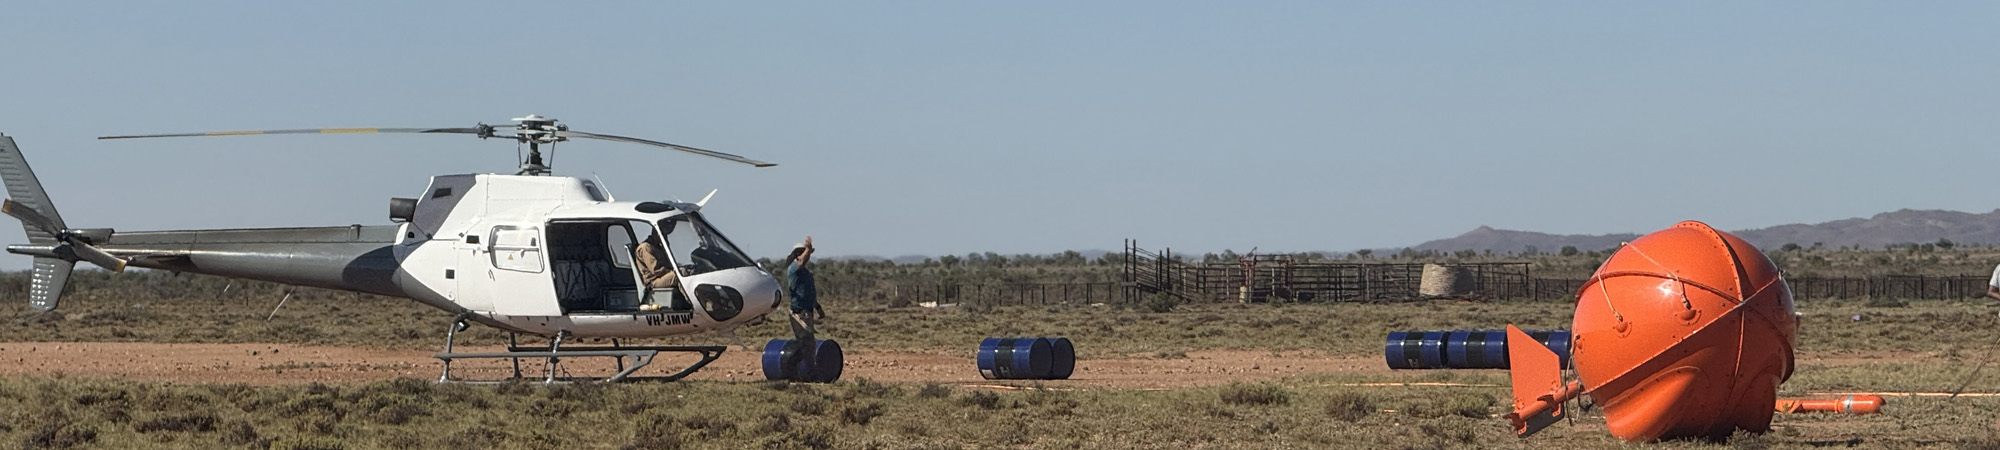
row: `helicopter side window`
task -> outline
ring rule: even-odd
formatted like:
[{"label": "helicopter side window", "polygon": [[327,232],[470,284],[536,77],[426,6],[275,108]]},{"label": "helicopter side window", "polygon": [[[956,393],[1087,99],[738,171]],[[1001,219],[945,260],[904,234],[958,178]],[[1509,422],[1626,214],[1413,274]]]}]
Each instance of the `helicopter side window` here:
[{"label": "helicopter side window", "polygon": [[[634,245],[633,238],[634,234],[629,227],[624,224],[610,224],[612,230],[607,232],[605,249],[608,253],[614,267],[628,269],[633,266],[631,250]],[[646,233],[650,235],[650,230]]]},{"label": "helicopter side window", "polygon": [[538,273],[542,271],[543,267],[539,228],[535,227],[495,226],[492,231],[488,246],[494,267],[505,270]]}]

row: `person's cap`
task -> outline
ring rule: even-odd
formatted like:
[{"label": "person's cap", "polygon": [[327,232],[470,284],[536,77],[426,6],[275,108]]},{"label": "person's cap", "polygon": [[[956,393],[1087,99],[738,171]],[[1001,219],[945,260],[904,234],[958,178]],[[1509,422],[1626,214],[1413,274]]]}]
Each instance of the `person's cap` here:
[{"label": "person's cap", "polygon": [[797,251],[806,248],[806,244],[803,242],[798,242],[792,247],[792,251],[796,252]]}]

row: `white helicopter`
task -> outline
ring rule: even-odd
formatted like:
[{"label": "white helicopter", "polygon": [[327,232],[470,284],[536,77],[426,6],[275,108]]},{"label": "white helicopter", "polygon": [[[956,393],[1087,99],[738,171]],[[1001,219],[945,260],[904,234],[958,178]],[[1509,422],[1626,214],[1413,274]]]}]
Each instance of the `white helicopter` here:
[{"label": "white helicopter", "polygon": [[[679,379],[720,357],[726,346],[621,346],[617,338],[669,337],[709,332],[729,333],[735,328],[761,320],[782,300],[778,283],[704,218],[700,210],[714,193],[694,203],[671,201],[617,201],[591,180],[551,175],[541,152],[574,137],[662,147],[760,167],[776,165],[735,155],[656,141],[573,131],[549,118],[529,114],[509,130],[483,124],[469,128],[369,128],[244,131],[100,137],[106,139],[277,134],[410,133],[510,137],[527,150],[517,175],[473,174],[434,176],[419,198],[391,198],[389,216],[398,225],[124,232],[103,228],[70,228],[62,219],[11,137],[0,135],[0,175],[9,196],[0,210],[24,223],[30,243],[6,247],[10,253],[34,256],[30,305],[44,311],[56,309],[75,261],[87,261],[116,273],[128,266],[247,279],[409,298],[457,315],[446,333],[442,382],[453,381],[450,365],[454,359],[512,358],[515,378],[520,377],[520,358],[548,358],[546,382],[556,382],[558,357],[616,357],[620,370],[604,380],[624,380],[661,352],[698,352],[702,360],[664,379]],[[452,353],[453,341],[469,320],[510,332],[548,337],[547,346],[510,345],[504,353]],[[634,260],[640,244],[649,241],[664,248],[678,275],[678,289],[655,289],[642,282]],[[610,347],[563,347],[565,338],[613,338]]]}]

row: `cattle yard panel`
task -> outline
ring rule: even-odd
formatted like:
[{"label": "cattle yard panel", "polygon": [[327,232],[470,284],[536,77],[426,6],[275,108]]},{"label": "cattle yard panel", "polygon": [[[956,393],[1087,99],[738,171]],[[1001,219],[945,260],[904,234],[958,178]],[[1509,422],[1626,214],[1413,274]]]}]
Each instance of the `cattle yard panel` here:
[{"label": "cattle yard panel", "polygon": [[[1174,256],[1170,250],[1155,253],[1139,247],[1135,240],[1126,240],[1124,252],[1124,294],[1128,300],[1159,293],[1196,301],[1398,301],[1416,298],[1425,263],[1376,263],[1303,261],[1290,255],[1250,255],[1233,262],[1195,263]],[[1471,291],[1465,297],[1498,298],[1526,298],[1534,292],[1527,262],[1443,263],[1442,265],[1470,278]]]}]

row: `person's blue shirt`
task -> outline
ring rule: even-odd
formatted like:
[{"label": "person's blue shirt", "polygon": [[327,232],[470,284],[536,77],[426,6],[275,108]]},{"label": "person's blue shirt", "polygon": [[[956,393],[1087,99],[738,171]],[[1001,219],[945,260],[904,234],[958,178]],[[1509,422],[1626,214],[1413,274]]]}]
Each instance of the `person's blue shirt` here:
[{"label": "person's blue shirt", "polygon": [[816,289],[814,277],[810,270],[794,261],[786,266],[786,284],[789,290],[790,307],[793,312],[804,312],[816,310],[818,306],[816,298]]}]

